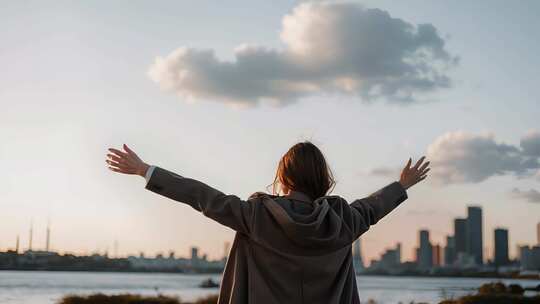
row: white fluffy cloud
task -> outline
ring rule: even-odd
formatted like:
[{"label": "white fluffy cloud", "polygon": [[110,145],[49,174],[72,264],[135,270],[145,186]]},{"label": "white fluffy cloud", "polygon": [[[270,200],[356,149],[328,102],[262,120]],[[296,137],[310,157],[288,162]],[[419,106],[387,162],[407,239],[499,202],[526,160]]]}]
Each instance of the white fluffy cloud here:
[{"label": "white fluffy cloud", "polygon": [[365,101],[380,99],[399,102],[415,102],[421,94],[450,86],[450,79],[445,72],[457,62],[457,57],[451,56],[445,48],[445,42],[432,24],[413,25],[401,19],[391,17],[387,12],[377,9],[367,9],[357,3],[304,3],[299,5],[288,15],[283,18],[280,36],[284,44],[283,50],[270,49],[262,46],[244,45],[235,49],[235,58],[231,61],[221,61],[211,49],[204,50],[182,47],[163,57],[158,57],[149,69],[149,75],[161,88],[193,100],[204,99],[244,105],[254,105],[267,100],[280,105],[295,101],[300,97],[318,94],[335,94],[360,97]]},{"label": "white fluffy cloud", "polygon": [[514,188],[510,193],[512,197],[525,200],[529,202],[536,203],[540,203],[540,192],[536,190],[532,189],[531,189],[527,191],[521,190],[517,188]]},{"label": "white fluffy cloud", "polygon": [[521,176],[532,175],[540,166],[539,160],[540,156],[534,148],[540,144],[540,137],[528,135],[522,138],[519,146],[497,142],[492,135],[476,135],[464,132],[449,132],[439,137],[428,147],[427,156],[432,162],[432,175],[435,180],[443,184],[458,183],[476,183],[481,182],[492,176],[510,174]]}]

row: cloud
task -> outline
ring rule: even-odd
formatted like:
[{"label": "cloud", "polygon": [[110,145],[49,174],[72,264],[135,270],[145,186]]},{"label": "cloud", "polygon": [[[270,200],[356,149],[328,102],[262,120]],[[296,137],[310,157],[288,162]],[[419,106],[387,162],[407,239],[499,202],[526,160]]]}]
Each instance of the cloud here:
[{"label": "cloud", "polygon": [[427,158],[432,162],[432,176],[434,180],[441,184],[464,183],[476,183],[481,182],[493,176],[511,174],[522,177],[527,176],[532,176],[536,170],[540,168],[539,158],[540,154],[535,150],[540,141],[540,137],[529,135],[522,138],[519,146],[497,142],[492,134],[482,135],[476,135],[465,132],[449,132],[437,138],[427,149]]},{"label": "cloud", "polygon": [[525,200],[529,202],[536,203],[540,203],[540,192],[536,190],[532,189],[528,190],[529,191],[524,191],[517,188],[513,188],[510,194],[511,194],[512,197]]},{"label": "cloud", "polygon": [[398,168],[381,167],[377,167],[369,171],[368,174],[374,176],[378,176],[388,178],[395,178],[399,177],[400,171],[400,169]]},{"label": "cloud", "polygon": [[523,149],[523,153],[528,156],[536,157],[540,157],[540,132],[536,131],[531,131],[521,139],[520,144],[521,148]]},{"label": "cloud", "polygon": [[301,97],[324,94],[330,94],[359,97],[365,101],[384,100],[398,102],[416,102],[423,94],[449,87],[451,82],[447,74],[448,69],[457,64],[457,57],[450,55],[445,48],[445,41],[432,24],[413,25],[401,19],[391,17],[388,12],[377,9],[368,9],[356,3],[339,3],[312,2],[299,4],[290,14],[283,17],[280,35],[284,48],[278,50],[250,44],[240,45],[235,51],[233,61],[220,60],[212,49],[196,49],[183,46],[164,57],[157,57],[147,73],[164,90],[171,91],[184,98],[192,100],[204,99],[239,105],[250,106],[269,101],[277,105],[282,105],[297,101]]}]

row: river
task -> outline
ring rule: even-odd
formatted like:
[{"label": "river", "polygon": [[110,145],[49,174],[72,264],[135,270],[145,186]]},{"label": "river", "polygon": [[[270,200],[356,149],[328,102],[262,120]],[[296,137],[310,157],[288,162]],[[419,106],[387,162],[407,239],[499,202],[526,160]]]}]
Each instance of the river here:
[{"label": "river", "polygon": [[[134,293],[150,295],[159,293],[177,296],[185,300],[192,300],[198,297],[217,293],[219,289],[203,289],[198,287],[199,283],[210,276],[218,282],[221,275],[198,275],[151,273],[106,273],[84,272],[0,271],[0,304],[50,304],[55,303],[63,296],[67,294],[87,294],[99,292],[107,294]],[[360,296],[363,303],[370,299],[375,300],[377,304],[387,304],[416,302],[437,303],[444,298],[455,297],[469,293],[483,283],[495,281],[495,279],[465,278],[408,277],[368,276],[357,277]],[[540,281],[536,280],[505,280],[504,283],[518,283],[524,286],[536,286]]]}]

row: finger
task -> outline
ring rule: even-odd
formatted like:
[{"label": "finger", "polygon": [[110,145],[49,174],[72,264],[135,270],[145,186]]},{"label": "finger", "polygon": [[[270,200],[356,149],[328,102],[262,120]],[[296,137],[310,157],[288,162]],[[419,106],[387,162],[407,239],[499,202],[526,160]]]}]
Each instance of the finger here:
[{"label": "finger", "polygon": [[122,168],[111,166],[107,167],[112,171],[126,174],[134,174],[134,171],[132,170]]},{"label": "finger", "polygon": [[426,168],[430,163],[429,161],[425,163],[417,170],[419,171],[423,171],[425,168],[426,170]]},{"label": "finger", "polygon": [[109,152],[110,151],[120,157],[124,157],[128,156],[128,154],[119,150],[113,148],[109,148]]},{"label": "finger", "polygon": [[106,160],[107,163],[111,166],[113,166],[121,169],[132,170],[132,167],[128,165],[116,162],[110,160]]},{"label": "finger", "polygon": [[108,169],[110,169],[112,171],[116,172],[123,173],[123,172],[116,168],[112,167],[108,167]]},{"label": "finger", "polygon": [[426,174],[426,173],[430,171],[430,168],[428,168],[422,171],[421,172],[419,175],[422,176]]},{"label": "finger", "polygon": [[129,148],[126,144],[123,144],[123,147],[126,152],[131,155],[136,156],[136,153]]},{"label": "finger", "polygon": [[123,162],[126,160],[122,158],[112,154],[107,154],[107,157],[111,160],[118,162]]},{"label": "finger", "polygon": [[416,163],[414,167],[412,168],[415,170],[417,170],[420,165],[421,165],[425,158],[425,156],[422,156]]},{"label": "finger", "polygon": [[116,167],[110,166],[109,165],[108,169],[113,170],[111,171],[127,174],[131,174],[133,173],[129,170],[124,169]]},{"label": "finger", "polygon": [[409,158],[408,162],[407,163],[404,168],[405,169],[407,170],[410,169],[411,164],[412,162],[412,158]]}]

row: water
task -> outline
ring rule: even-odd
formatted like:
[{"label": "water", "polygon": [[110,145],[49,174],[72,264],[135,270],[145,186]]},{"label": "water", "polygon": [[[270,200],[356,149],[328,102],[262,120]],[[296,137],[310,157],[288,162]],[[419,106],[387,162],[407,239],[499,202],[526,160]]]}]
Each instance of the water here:
[{"label": "water", "polygon": [[[178,296],[185,300],[191,300],[203,296],[217,293],[219,289],[203,289],[198,287],[199,283],[209,277],[219,282],[220,275],[198,275],[143,273],[110,273],[70,272],[0,271],[0,304],[48,304],[55,303],[63,296],[67,294],[87,294],[99,292],[108,294],[129,293],[152,295],[159,293]],[[363,303],[370,299],[376,300],[378,304],[408,303],[412,301],[418,302],[437,303],[444,298],[460,296],[471,292],[477,287],[484,283],[494,281],[494,279],[460,278],[435,278],[401,277],[362,276],[357,277],[360,296]],[[503,280],[504,283],[518,283],[524,286],[536,286],[540,281],[536,280]]]}]

